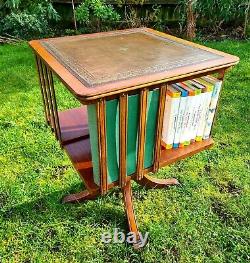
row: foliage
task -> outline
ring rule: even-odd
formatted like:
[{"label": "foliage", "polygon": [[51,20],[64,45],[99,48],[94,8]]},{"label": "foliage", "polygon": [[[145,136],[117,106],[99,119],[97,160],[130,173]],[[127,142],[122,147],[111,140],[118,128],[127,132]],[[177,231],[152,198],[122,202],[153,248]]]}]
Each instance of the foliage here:
[{"label": "foliage", "polygon": [[[211,28],[216,32],[221,29],[222,25],[229,22],[242,22],[244,19],[246,7],[246,3],[241,0],[201,0],[203,1],[195,0],[179,0],[179,6],[178,10],[180,14],[180,23],[182,28],[184,24],[188,28],[190,22],[188,20],[188,7],[192,6],[192,9],[195,20],[197,20],[201,23],[205,20],[205,25]],[[194,25],[196,22],[194,20]]]},{"label": "foliage", "polygon": [[8,33],[16,37],[24,39],[25,38],[44,36],[50,33],[50,21],[57,21],[61,18],[53,7],[50,1],[46,0],[27,1],[21,0],[6,0],[2,5],[2,13],[5,12],[5,16],[0,25],[0,33]]},{"label": "foliage", "polygon": [[139,5],[143,5],[145,2],[145,0],[128,0],[130,1],[124,0],[115,0],[114,2],[119,6],[125,5],[128,4],[129,1],[129,4]]},{"label": "foliage", "polygon": [[120,17],[120,16],[114,9],[111,5],[107,5],[103,0],[85,0],[81,5],[76,8],[76,18],[83,28],[83,31],[86,32],[102,31],[109,28],[114,22],[119,21]]},{"label": "foliage", "polygon": [[210,23],[214,23],[216,24],[224,22],[235,21],[233,20],[241,19],[243,16],[245,8],[245,6],[242,0],[219,0],[221,1],[215,0],[204,0],[202,1],[196,1],[195,4],[195,9],[201,18],[205,18],[209,20]]},{"label": "foliage", "polygon": [[125,22],[126,26],[131,27],[140,27],[144,26],[153,27],[160,30],[163,30],[163,21],[161,17],[161,5],[152,5],[152,7],[147,9],[143,15],[140,11],[139,13],[137,7],[129,6],[131,7],[126,7],[124,12]]},{"label": "foliage", "polygon": [[[99,263],[104,262],[117,263],[138,262],[151,263],[182,262],[188,263],[203,262],[249,262],[249,221],[250,202],[249,187],[250,183],[249,170],[250,166],[249,151],[249,99],[250,43],[246,41],[207,42],[202,44],[239,56],[241,60],[239,64],[227,73],[222,92],[214,133],[215,145],[210,149],[160,170],[156,175],[159,178],[176,177],[181,183],[181,187],[147,190],[133,183],[135,211],[141,232],[149,231],[149,244],[141,251],[134,251],[132,247],[121,244],[102,245],[100,235],[118,226],[123,232],[127,230],[121,194],[118,189],[111,190],[108,194],[95,200],[76,204],[61,204],[61,200],[64,195],[82,190],[82,184],[70,161],[59,145],[50,130],[45,124],[42,101],[32,52],[27,45],[0,45],[0,102],[1,106],[0,115],[0,257],[1,263],[42,262],[68,262],[73,263],[80,262]],[[58,81],[54,81],[60,110],[78,105]]]}]

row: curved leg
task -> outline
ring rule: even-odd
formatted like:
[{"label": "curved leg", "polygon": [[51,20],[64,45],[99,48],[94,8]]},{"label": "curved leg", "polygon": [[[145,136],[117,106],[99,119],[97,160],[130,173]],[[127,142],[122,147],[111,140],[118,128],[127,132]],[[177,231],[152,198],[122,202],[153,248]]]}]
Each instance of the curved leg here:
[{"label": "curved leg", "polygon": [[136,236],[137,242],[134,244],[133,245],[135,249],[138,249],[142,247],[138,228],[134,212],[132,196],[131,182],[130,179],[122,189],[124,205],[128,223],[129,231],[134,233]]},{"label": "curved leg", "polygon": [[135,178],[135,181],[139,184],[148,188],[162,188],[173,185],[180,185],[180,184],[177,179],[173,178],[165,179],[159,179],[146,175],[145,174],[141,180],[136,180]]},{"label": "curved leg", "polygon": [[97,193],[91,193],[87,190],[83,190],[85,191],[82,191],[78,193],[68,195],[63,198],[62,202],[65,203],[71,203],[80,202],[86,200],[91,200],[96,198],[97,197]]}]

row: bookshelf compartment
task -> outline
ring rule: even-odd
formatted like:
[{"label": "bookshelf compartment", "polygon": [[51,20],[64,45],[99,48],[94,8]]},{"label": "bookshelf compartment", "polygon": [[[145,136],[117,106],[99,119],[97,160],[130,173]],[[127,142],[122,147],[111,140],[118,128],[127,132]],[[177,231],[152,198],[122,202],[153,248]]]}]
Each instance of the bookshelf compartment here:
[{"label": "bookshelf compartment", "polygon": [[[88,132],[88,122],[86,112],[86,107],[84,107],[67,110],[59,113],[61,124],[63,128],[61,133],[65,132],[64,138],[67,138],[68,140],[64,142],[64,148],[72,163],[74,167],[77,171],[85,183],[86,187],[89,191],[93,192],[99,191],[99,186],[94,183],[93,176],[93,170],[91,152],[90,142]],[[194,142],[189,145],[182,148],[170,149],[165,149],[162,147],[161,151],[159,167],[163,167],[171,164],[177,161],[184,159],[193,155],[203,150],[210,148],[214,143],[213,139],[209,138],[200,142]],[[71,116],[72,116],[70,125],[66,125],[64,122]],[[83,118],[72,118],[80,111]],[[108,185],[108,188],[118,185],[118,182],[114,182]],[[74,130],[77,130],[79,136],[71,137],[68,135],[75,134]],[[146,170],[147,172],[152,171],[152,167]],[[132,174],[131,177],[135,177]]]},{"label": "bookshelf compartment", "polygon": [[81,106],[83,107],[75,108],[59,112],[58,113],[61,132],[62,144],[66,144],[89,136],[88,124],[87,113],[87,107],[85,106]]}]

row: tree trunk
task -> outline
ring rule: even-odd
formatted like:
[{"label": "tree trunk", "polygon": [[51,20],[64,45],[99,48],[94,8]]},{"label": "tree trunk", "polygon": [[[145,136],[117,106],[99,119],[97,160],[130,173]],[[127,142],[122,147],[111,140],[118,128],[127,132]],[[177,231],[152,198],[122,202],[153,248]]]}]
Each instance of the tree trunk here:
[{"label": "tree trunk", "polygon": [[195,14],[193,9],[193,5],[196,0],[188,0],[187,5],[187,39],[192,40],[196,37],[196,14]]},{"label": "tree trunk", "polygon": [[247,37],[248,33],[247,30],[248,32],[249,22],[249,12],[250,6],[250,2],[249,0],[246,4],[245,16],[244,23],[243,33],[243,37]]},{"label": "tree trunk", "polygon": [[72,5],[73,17],[75,30],[77,30],[77,24],[76,20],[75,9],[74,0],[71,1]]}]

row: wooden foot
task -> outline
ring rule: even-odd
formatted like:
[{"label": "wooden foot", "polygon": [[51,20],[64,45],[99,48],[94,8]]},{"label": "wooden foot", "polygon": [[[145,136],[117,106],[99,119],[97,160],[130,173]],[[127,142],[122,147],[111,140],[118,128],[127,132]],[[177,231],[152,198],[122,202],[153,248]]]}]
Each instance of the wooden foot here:
[{"label": "wooden foot", "polygon": [[165,179],[159,179],[146,175],[145,174],[141,180],[137,180],[135,179],[137,183],[148,188],[162,188],[167,187],[173,185],[180,185],[180,184],[177,179],[173,178]]},{"label": "wooden foot", "polygon": [[141,242],[138,228],[134,212],[132,196],[131,182],[130,179],[122,189],[124,205],[128,223],[129,232],[133,232],[136,235],[137,241],[134,245],[133,243],[134,248],[137,249],[142,248],[142,244]]},{"label": "wooden foot", "polygon": [[86,200],[91,200],[96,198],[97,196],[97,194],[95,193],[91,193],[87,190],[83,190],[85,191],[82,191],[78,193],[68,195],[63,198],[62,203],[71,203],[80,202]]}]

